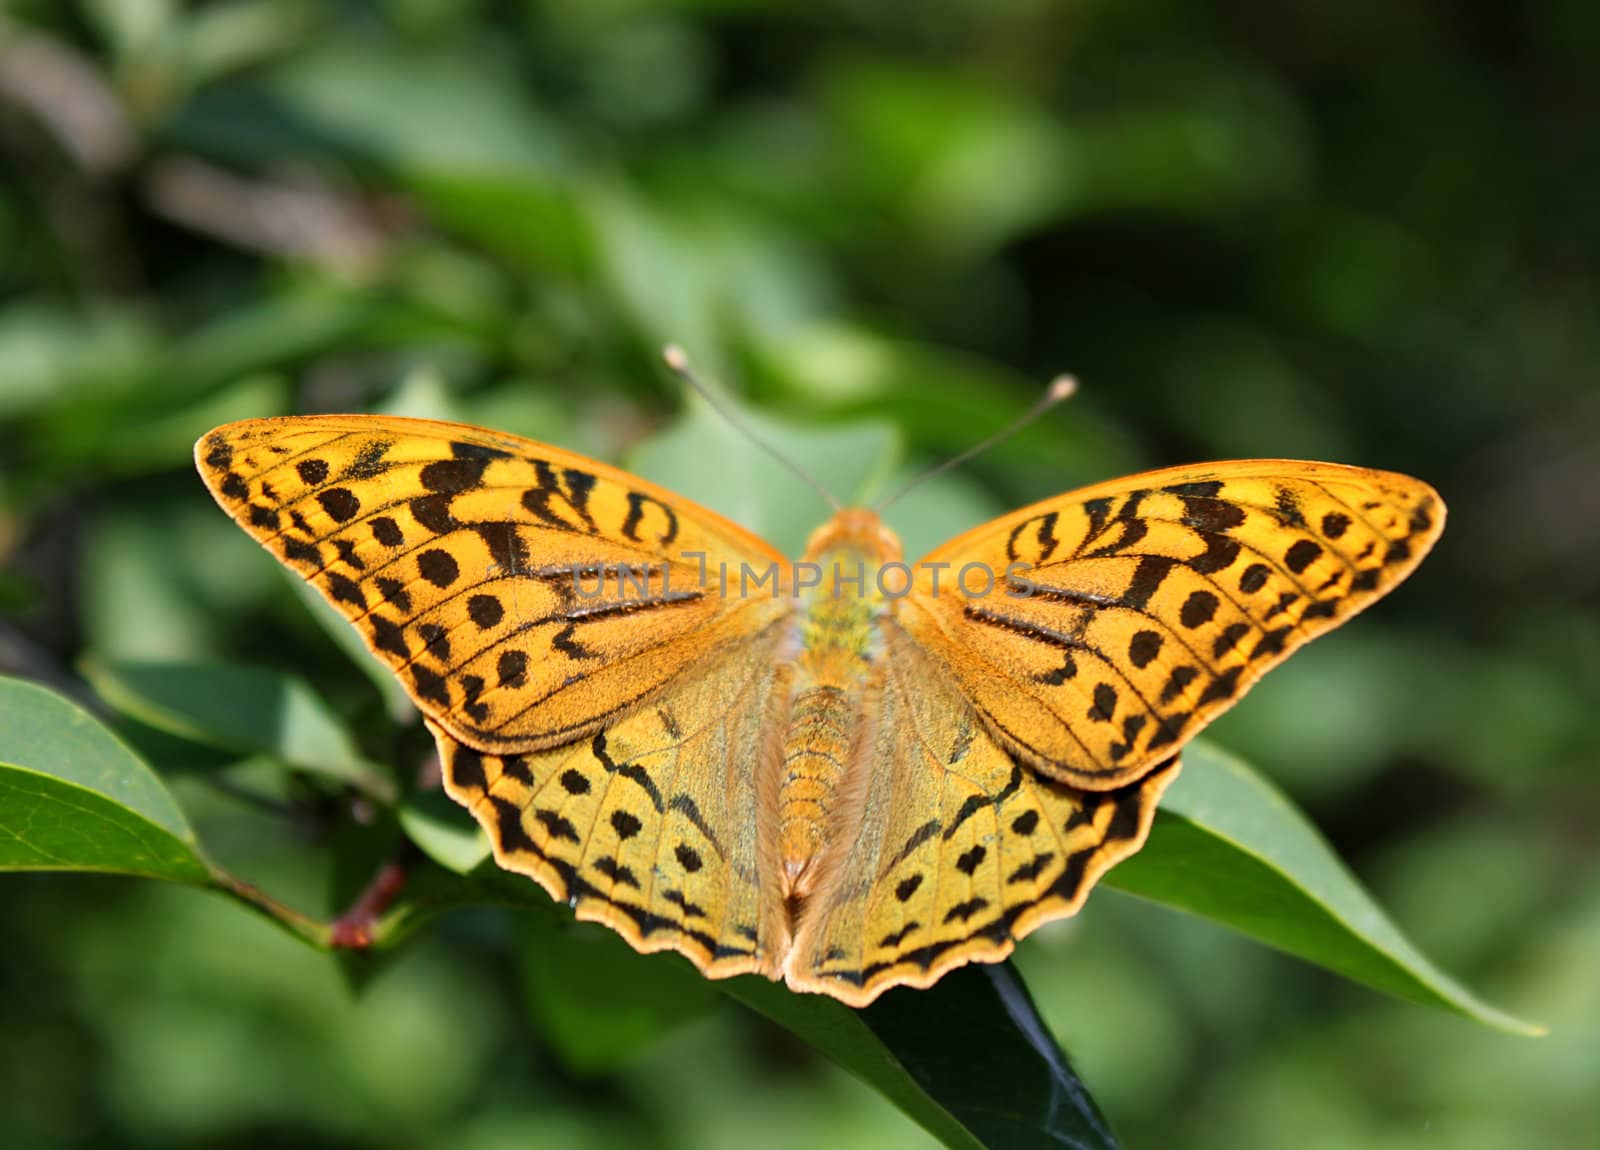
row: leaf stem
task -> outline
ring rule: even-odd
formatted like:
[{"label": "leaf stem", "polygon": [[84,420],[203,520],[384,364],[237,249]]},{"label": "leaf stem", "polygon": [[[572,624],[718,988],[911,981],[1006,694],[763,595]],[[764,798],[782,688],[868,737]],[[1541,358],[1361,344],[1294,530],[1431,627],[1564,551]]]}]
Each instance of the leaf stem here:
[{"label": "leaf stem", "polygon": [[212,888],[230,897],[267,918],[288,932],[317,949],[326,951],[333,949],[332,929],[329,925],[304,914],[276,900],[254,885],[213,864],[209,870]]}]

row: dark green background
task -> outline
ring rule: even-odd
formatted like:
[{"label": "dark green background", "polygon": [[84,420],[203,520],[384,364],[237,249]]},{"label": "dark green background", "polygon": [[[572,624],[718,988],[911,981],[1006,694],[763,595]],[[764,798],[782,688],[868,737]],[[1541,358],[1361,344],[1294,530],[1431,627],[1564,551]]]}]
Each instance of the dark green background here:
[{"label": "dark green background", "polygon": [[[1103,891],[1080,920],[1028,942],[1018,961],[1050,1022],[1130,1147],[1367,1149],[1589,1147],[1600,1125],[1600,723],[1600,224],[1600,10],[1590,3],[930,2],[291,0],[20,0],[0,25],[0,666],[84,697],[81,659],[227,658],[300,671],[357,727],[382,740],[383,706],[255,547],[212,506],[187,461],[194,436],[225,419],[290,411],[381,409],[464,418],[626,462],[684,405],[653,356],[671,338],[762,413],[800,424],[897,427],[910,465],[965,447],[1015,414],[1057,370],[1081,376],[1083,396],[892,516],[914,552],[939,525],[1138,468],[1229,456],[1313,457],[1404,470],[1434,482],[1452,509],[1444,542],[1409,584],[1359,623],[1294,659],[1213,730],[1292,792],[1426,951],[1500,1003],[1552,1026],[1551,1038],[1522,1040],[1372,994],[1211,927]],[[133,881],[9,876],[0,887],[0,1110],[13,1146],[401,1145],[422,1147],[927,1145],[925,1133],[791,1039],[688,985],[661,1012],[565,1031],[551,987],[600,1002],[603,969],[551,967],[524,916],[478,911],[446,921],[354,999],[333,964],[217,899]],[[161,765],[219,857],[318,912],[364,875],[348,810],[263,763],[228,770],[234,791],[280,788],[281,815],[218,792],[213,763],[180,761],[176,747]],[[791,547],[823,508],[796,482],[785,504],[733,489],[705,496]]]}]

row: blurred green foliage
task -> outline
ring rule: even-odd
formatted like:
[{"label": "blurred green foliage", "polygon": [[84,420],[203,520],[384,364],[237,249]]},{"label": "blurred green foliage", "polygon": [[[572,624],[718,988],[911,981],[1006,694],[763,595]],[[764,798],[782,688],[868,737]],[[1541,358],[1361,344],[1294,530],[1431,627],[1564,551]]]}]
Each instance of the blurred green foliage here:
[{"label": "blurred green foliage", "polygon": [[[1584,2],[1349,4],[674,0],[13,0],[0,19],[0,667],[80,697],[163,659],[271,667],[286,704],[314,695],[363,734],[363,747],[235,744],[213,753],[151,727],[124,732],[166,775],[213,853],[280,897],[317,912],[345,905],[395,832],[354,820],[333,787],[392,757],[390,702],[351,666],[268,559],[208,502],[187,460],[194,437],[227,418],[357,408],[464,419],[649,468],[674,458],[673,432],[652,438],[684,401],[653,359],[669,338],[765,412],[865,445],[837,466],[856,466],[897,435],[909,469],[996,429],[1064,367],[1086,382],[1072,406],[896,508],[909,553],[1018,502],[1145,466],[1228,456],[1309,456],[1411,471],[1442,490],[1452,519],[1439,550],[1391,602],[1287,664],[1213,730],[1290,790],[1431,955],[1553,1034],[1531,1043],[1376,996],[1201,923],[1103,891],[1080,920],[1029,941],[1018,965],[1129,1146],[1485,1149],[1593,1145],[1600,1080],[1600,724],[1600,439],[1599,10]],[[880,1098],[752,1016],[677,996],[577,1038],[561,983],[596,973],[522,937],[544,925],[485,910],[449,918],[354,998],[331,963],[222,902],[131,880],[7,876],[0,967],[0,1096],[10,1145],[684,1145],[924,1145],[928,1138]],[[798,482],[789,491],[687,490],[794,549],[823,508]],[[884,481],[857,468],[839,487]]]}]

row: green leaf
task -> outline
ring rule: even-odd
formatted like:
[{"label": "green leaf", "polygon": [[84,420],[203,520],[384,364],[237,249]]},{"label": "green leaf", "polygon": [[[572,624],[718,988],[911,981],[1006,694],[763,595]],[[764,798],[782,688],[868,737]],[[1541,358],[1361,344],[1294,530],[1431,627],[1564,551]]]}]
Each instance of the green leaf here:
[{"label": "green leaf", "polygon": [[270,754],[289,764],[357,785],[382,801],[394,800],[394,783],[381,768],[363,758],[351,734],[303,679],[272,670],[225,663],[88,662],[83,669],[99,693],[120,711],[152,727],[242,754]]},{"label": "green leaf", "polygon": [[198,855],[193,833],[167,789],[148,767],[91,715],[48,689],[19,679],[0,678],[0,870],[78,870],[136,874],[188,882],[206,882],[208,870]]},{"label": "green leaf", "polygon": [[433,860],[455,874],[466,875],[487,861],[491,853],[488,837],[464,809],[437,788],[410,795],[400,808],[398,814],[400,826],[409,839]]},{"label": "green leaf", "polygon": [[784,1026],[874,1088],[950,1148],[1072,1146],[1084,1150],[1114,1150],[1118,1143],[1037,1013],[1024,986],[1009,964],[958,968],[926,991],[892,990],[860,1012],[825,997],[795,994],[761,978],[740,978],[719,984],[733,997]]},{"label": "green leaf", "polygon": [[1405,999],[1444,1008],[1502,1030],[1531,1035],[1544,1031],[1487,1005],[1431,963],[1395,926],[1306,818],[1278,790],[1247,764],[1201,740],[1185,750],[1183,772],[1163,799],[1151,837],[1141,852],[1108,873],[1108,885],[1218,921],[1268,944]]},{"label": "green leaf", "polygon": [[520,921],[526,937],[520,950],[523,995],[541,1033],[572,1072],[596,1076],[619,1068],[665,1034],[713,1009],[722,1001],[714,985],[699,975],[684,958],[640,955],[612,932],[594,924],[564,921],[549,915],[527,915]]}]

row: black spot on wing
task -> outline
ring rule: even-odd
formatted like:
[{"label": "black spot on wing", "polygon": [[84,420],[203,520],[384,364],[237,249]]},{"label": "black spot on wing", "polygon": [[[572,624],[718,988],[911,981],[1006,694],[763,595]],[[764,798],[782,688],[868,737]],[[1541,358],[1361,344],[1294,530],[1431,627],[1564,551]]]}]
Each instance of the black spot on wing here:
[{"label": "black spot on wing", "polygon": [[397,579],[385,576],[379,576],[375,581],[375,585],[384,601],[392,603],[403,612],[409,613],[411,609],[411,600],[404,583]]},{"label": "black spot on wing", "polygon": [[377,649],[394,654],[403,659],[409,657],[410,653],[401,624],[375,613],[368,616],[372,624],[372,642]]},{"label": "black spot on wing", "polygon": [[1129,658],[1135,667],[1142,669],[1147,666],[1158,656],[1163,644],[1163,636],[1157,632],[1149,630],[1139,630],[1132,636],[1129,646]]},{"label": "black spot on wing", "polygon": [[1012,871],[1006,880],[1007,885],[1034,882],[1044,870],[1056,857],[1055,852],[1041,852],[1033,857],[1029,862],[1021,865]]},{"label": "black spot on wing", "polygon": [[574,795],[581,795],[589,793],[591,786],[586,776],[574,769],[568,768],[560,777],[560,782],[567,793]]},{"label": "black spot on wing", "polygon": [[916,930],[920,929],[921,923],[913,919],[900,929],[885,935],[879,941],[878,946],[891,948],[897,947]]},{"label": "black spot on wing", "polygon": [[463,744],[456,744],[456,752],[447,759],[451,780],[457,786],[463,789],[487,790],[487,782],[481,753]]},{"label": "black spot on wing", "polygon": [[360,501],[348,488],[336,487],[319,492],[316,497],[318,502],[326,513],[337,522],[344,523],[355,517],[360,511]]},{"label": "black spot on wing", "polygon": [[446,551],[435,548],[424,552],[417,557],[418,570],[422,577],[437,587],[446,588],[453,584],[459,576],[459,567],[454,558]]},{"label": "black spot on wing", "polygon": [[609,820],[613,829],[621,840],[626,840],[634,837],[642,830],[642,823],[638,818],[629,812],[622,810],[614,810],[611,815]]},{"label": "black spot on wing", "polygon": [[575,826],[567,819],[554,810],[541,808],[534,811],[534,818],[544,826],[552,839],[579,843],[580,839]]},{"label": "black spot on wing", "polygon": [[1222,535],[1209,535],[1206,540],[1207,546],[1206,551],[1188,561],[1191,568],[1197,572],[1208,575],[1215,574],[1226,569],[1236,561],[1241,551],[1241,544],[1236,540]]},{"label": "black spot on wing", "polygon": [[420,496],[412,499],[408,505],[412,515],[420,525],[435,535],[441,535],[455,530],[461,526],[451,511],[452,495],[435,493],[425,496]]},{"label": "black spot on wing", "polygon": [[1285,564],[1294,574],[1302,574],[1322,553],[1322,546],[1309,539],[1301,539],[1292,544],[1285,555]]},{"label": "black spot on wing", "polygon": [[681,891],[673,890],[666,890],[662,896],[664,901],[680,907],[683,911],[686,918],[706,918],[706,913],[703,907],[688,900]]},{"label": "black spot on wing", "polygon": [[943,921],[947,924],[958,921],[965,923],[974,915],[990,905],[987,899],[980,897],[976,897],[954,905],[946,914]]},{"label": "black spot on wing", "polygon": [[449,706],[451,700],[447,684],[442,675],[419,663],[413,663],[410,668],[416,693],[420,697],[437,703],[442,706]]},{"label": "black spot on wing", "polygon": [[1220,658],[1232,650],[1243,637],[1252,629],[1250,624],[1242,621],[1237,621],[1228,625],[1218,636],[1213,645],[1213,658]]},{"label": "black spot on wing", "polygon": [[1214,593],[1204,590],[1195,590],[1189,595],[1180,609],[1180,621],[1185,628],[1195,629],[1211,621],[1219,605],[1219,600]]},{"label": "black spot on wing", "polygon": [[404,536],[395,520],[387,516],[381,516],[373,519],[369,522],[369,526],[375,539],[384,546],[392,548],[401,546],[404,542]]},{"label": "black spot on wing", "polygon": [[423,486],[432,493],[455,494],[471,490],[481,485],[488,460],[481,458],[467,458],[435,461],[427,464],[422,468],[419,477]]},{"label": "black spot on wing", "polygon": [[259,504],[251,504],[249,508],[249,517],[251,525],[259,528],[275,530],[279,527],[280,521],[279,512],[275,509]]},{"label": "black spot on wing", "polygon": [[468,602],[468,612],[470,617],[480,630],[486,630],[495,626],[501,621],[504,615],[504,610],[500,600],[496,596],[485,594],[472,595]]},{"label": "black spot on wing", "polygon": [[337,601],[346,602],[359,609],[364,609],[366,605],[365,597],[357,584],[339,572],[331,571],[326,573],[326,580],[330,594]]},{"label": "black spot on wing", "polygon": [[592,864],[593,869],[618,884],[640,889],[640,883],[631,869],[619,863],[615,858],[601,858]]},{"label": "black spot on wing", "polygon": [[979,843],[961,854],[956,861],[956,868],[964,874],[971,876],[987,855],[987,848]]},{"label": "black spot on wing", "polygon": [[1225,532],[1244,523],[1246,518],[1244,510],[1233,503],[1207,497],[1187,496],[1183,499],[1185,510],[1180,522],[1199,531],[1214,533]]},{"label": "black spot on wing", "polygon": [[504,651],[499,655],[496,668],[500,685],[507,687],[520,687],[524,684],[528,657],[526,653],[520,650],[510,649]]}]

